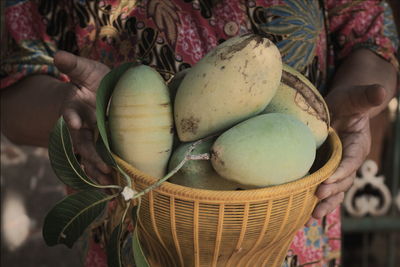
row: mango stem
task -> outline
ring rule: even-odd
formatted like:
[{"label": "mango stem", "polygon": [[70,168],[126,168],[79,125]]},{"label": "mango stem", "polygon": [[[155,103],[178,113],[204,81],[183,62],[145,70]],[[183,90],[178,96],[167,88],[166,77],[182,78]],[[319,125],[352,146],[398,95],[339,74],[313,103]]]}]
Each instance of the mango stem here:
[{"label": "mango stem", "polygon": [[155,183],[136,194],[131,199],[135,199],[140,197],[159,186],[168,179],[179,171],[187,161],[194,160],[209,160],[211,156],[207,153],[196,155],[191,155],[190,153],[200,144],[208,140],[214,136],[210,136],[199,140],[195,142],[186,150],[185,155],[183,159],[173,170],[168,173],[162,178],[160,179]]}]

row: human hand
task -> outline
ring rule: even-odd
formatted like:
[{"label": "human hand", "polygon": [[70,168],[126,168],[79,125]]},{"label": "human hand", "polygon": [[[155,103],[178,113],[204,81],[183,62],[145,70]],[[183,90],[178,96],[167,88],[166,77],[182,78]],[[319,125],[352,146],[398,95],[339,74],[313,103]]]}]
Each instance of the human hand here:
[{"label": "human hand", "polygon": [[111,182],[107,175],[111,172],[111,168],[106,164],[103,161],[96,151],[95,146],[96,117],[95,113],[96,103],[96,92],[102,78],[109,72],[109,68],[104,64],[63,51],[55,53],[54,60],[54,64],[60,71],[68,76],[70,80],[70,84],[69,91],[61,108],[61,113],[70,131],[72,141],[75,151],[81,156],[81,163],[87,175],[102,184],[108,184]]},{"label": "human hand", "polygon": [[338,207],[343,200],[346,192],[352,185],[354,181],[357,169],[361,166],[366,157],[369,153],[371,144],[370,127],[369,122],[371,109],[382,104],[384,102],[386,94],[385,89],[380,85],[373,84],[373,85],[356,86],[341,90],[334,90],[328,95],[326,100],[331,114],[331,125],[339,135],[343,146],[343,150],[342,159],[336,171],[325,181],[317,188],[316,195],[320,200],[312,214],[312,218],[305,224],[309,227],[314,219],[320,219],[331,212]]}]

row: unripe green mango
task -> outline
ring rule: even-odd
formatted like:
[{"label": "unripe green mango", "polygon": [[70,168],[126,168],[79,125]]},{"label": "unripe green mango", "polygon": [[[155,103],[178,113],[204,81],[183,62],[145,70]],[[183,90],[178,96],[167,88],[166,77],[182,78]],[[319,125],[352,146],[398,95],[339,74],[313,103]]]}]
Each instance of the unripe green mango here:
[{"label": "unripe green mango", "polygon": [[174,98],[175,99],[177,91],[179,87],[187,73],[192,69],[190,68],[186,68],[176,73],[173,78],[169,81],[168,86],[170,94],[171,99],[173,100],[172,102],[174,102]]},{"label": "unripe green mango", "polygon": [[235,124],[261,112],[273,97],[279,85],[282,71],[282,64],[280,52],[270,40],[254,34],[247,34],[229,39],[212,50],[196,64],[192,68],[186,75],[178,89],[174,104],[174,115],[176,128],[180,140],[184,142],[193,141],[228,128]]},{"label": "unripe green mango", "polygon": [[284,64],[283,69],[281,83],[275,95],[262,113],[282,113],[292,115],[308,126],[313,134],[318,148],[326,140],[329,131],[330,119],[327,105],[320,93],[308,79],[296,70]]},{"label": "unripe green mango", "polygon": [[[168,85],[170,96],[171,101],[173,104],[176,94],[176,93],[183,79],[190,70],[192,68],[186,68],[176,73],[173,77],[168,83]],[[173,146],[173,150],[174,149],[181,143],[177,135],[178,134],[174,134]],[[176,130],[174,127],[174,132],[176,132]]]},{"label": "unripe green mango", "polygon": [[151,67],[143,65],[138,65],[127,70],[121,77],[116,85],[111,98],[109,113],[109,124],[112,150],[123,159],[135,167],[144,172],[158,178],[164,177],[171,151],[173,142],[173,118],[170,98],[167,86],[160,74]]},{"label": "unripe green mango", "polygon": [[[217,174],[212,167],[209,160],[190,160],[184,164],[182,168],[168,180],[169,182],[193,188],[216,190],[229,190],[244,189],[242,185],[225,179]],[[168,167],[169,171],[173,170],[183,159],[187,150],[194,143],[183,143],[172,154]],[[193,155],[197,155],[205,153],[209,153],[214,140],[209,140],[196,146],[194,150],[190,153]]]},{"label": "unripe green mango", "polygon": [[261,187],[286,183],[300,178],[307,174],[313,163],[315,158],[316,148],[316,144],[312,134],[309,128],[297,119],[290,115],[276,113],[258,115],[243,122],[231,128],[218,137],[211,149],[211,162],[213,167],[217,173],[226,179],[246,185]]}]

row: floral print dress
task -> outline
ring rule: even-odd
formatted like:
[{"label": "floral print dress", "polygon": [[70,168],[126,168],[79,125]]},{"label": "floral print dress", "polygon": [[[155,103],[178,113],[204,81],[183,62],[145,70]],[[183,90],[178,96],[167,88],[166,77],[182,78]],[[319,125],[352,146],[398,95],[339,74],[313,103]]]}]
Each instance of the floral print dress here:
[{"label": "floral print dress", "polygon": [[[1,88],[6,88],[26,76],[39,73],[51,75],[67,82],[68,78],[54,67],[52,59],[56,50],[66,50],[81,56],[100,61],[112,68],[122,63],[139,59],[146,64],[156,67],[167,80],[175,73],[193,65],[215,46],[233,36],[253,32],[270,38],[280,50],[284,62],[302,72],[323,94],[327,93],[329,82],[336,65],[356,48],[368,48],[397,67],[395,54],[398,44],[398,39],[388,3],[376,0],[219,0],[57,0],[6,0],[5,7],[6,43],[2,44],[7,48],[1,59]],[[340,261],[340,210],[336,208],[334,212],[310,226],[299,230],[291,245],[283,266],[337,266]],[[94,229],[85,248],[86,254],[84,262],[85,266],[106,266],[106,257],[100,229]]]}]

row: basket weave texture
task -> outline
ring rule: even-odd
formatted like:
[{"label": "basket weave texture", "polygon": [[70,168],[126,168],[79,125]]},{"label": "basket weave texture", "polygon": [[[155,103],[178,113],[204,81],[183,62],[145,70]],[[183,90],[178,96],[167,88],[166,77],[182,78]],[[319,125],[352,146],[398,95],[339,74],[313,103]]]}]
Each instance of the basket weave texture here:
[{"label": "basket weave texture", "polygon": [[[139,222],[139,233],[140,241],[151,266],[250,266],[266,266],[271,267],[280,266],[284,260],[288,249],[297,231],[307,222],[318,200],[314,194],[317,186],[330,176],[336,169],[341,159],[342,148],[339,138],[331,128],[322,154],[323,162],[312,174],[290,183],[260,189],[233,191],[220,191],[196,189],[165,182],[159,187],[146,194],[142,199]],[[130,175],[135,184],[136,190],[140,191],[154,183],[156,179],[143,173],[121,160],[117,159],[122,168]]]}]

